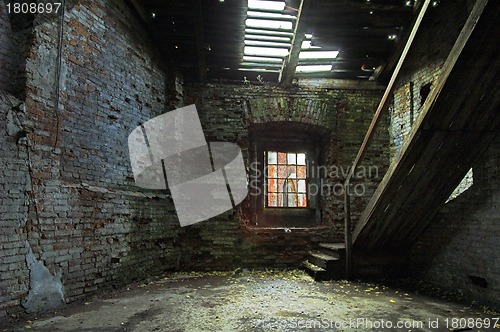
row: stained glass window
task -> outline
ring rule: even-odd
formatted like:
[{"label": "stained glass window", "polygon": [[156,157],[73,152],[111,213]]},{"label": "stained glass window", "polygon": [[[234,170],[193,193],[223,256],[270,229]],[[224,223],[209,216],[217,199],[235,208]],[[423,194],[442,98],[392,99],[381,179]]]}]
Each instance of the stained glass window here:
[{"label": "stained glass window", "polygon": [[265,166],[266,176],[266,207],[284,207],[307,208],[307,191],[306,178],[307,174],[306,167],[306,153],[296,153],[277,151],[267,151],[265,154],[266,168]]}]

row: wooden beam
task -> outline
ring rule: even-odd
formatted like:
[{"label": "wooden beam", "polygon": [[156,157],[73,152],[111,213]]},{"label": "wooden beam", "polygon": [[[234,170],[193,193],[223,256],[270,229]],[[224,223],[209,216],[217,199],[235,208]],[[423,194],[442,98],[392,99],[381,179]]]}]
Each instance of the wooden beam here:
[{"label": "wooden beam", "polygon": [[279,82],[285,85],[290,85],[292,82],[298,62],[299,54],[301,50],[302,43],[305,37],[305,26],[303,23],[304,13],[310,8],[312,0],[301,0],[297,17],[296,25],[294,31],[291,48],[289,54],[285,59],[282,69],[279,76]]},{"label": "wooden beam", "polygon": [[351,220],[351,216],[349,187],[344,187],[344,212],[345,210],[344,219],[344,239],[346,252],[345,259],[345,276],[348,281],[351,277],[352,271],[352,256],[353,258],[352,249],[352,243]]},{"label": "wooden beam", "polygon": [[371,141],[375,133],[375,129],[380,121],[381,114],[387,107],[390,101],[390,96],[394,88],[394,84],[398,76],[403,63],[408,53],[416,34],[431,0],[425,0],[421,10],[420,11],[417,19],[412,29],[411,33],[389,83],[383,96],[376,111],[367,133],[355,159],[344,184],[348,186],[351,179],[365,152],[368,145]]}]

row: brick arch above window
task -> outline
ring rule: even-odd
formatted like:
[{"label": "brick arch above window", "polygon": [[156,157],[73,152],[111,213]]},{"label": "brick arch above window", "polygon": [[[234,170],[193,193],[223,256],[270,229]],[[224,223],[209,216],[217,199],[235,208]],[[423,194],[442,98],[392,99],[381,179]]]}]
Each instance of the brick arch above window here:
[{"label": "brick arch above window", "polygon": [[317,126],[330,129],[335,127],[337,110],[339,108],[336,102],[332,99],[328,100],[316,98],[307,98],[284,96],[282,97],[275,97],[248,99],[245,104],[248,117],[250,124],[262,124],[276,122],[280,123],[305,124],[313,126]]}]

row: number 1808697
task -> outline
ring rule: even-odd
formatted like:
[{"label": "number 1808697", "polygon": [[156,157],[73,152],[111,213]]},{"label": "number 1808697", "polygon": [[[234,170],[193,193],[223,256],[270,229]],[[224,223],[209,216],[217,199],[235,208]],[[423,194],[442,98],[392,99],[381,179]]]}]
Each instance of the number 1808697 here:
[{"label": "number 1808697", "polygon": [[7,12],[11,14],[58,14],[63,11],[61,2],[33,3],[35,2],[10,2],[6,4]]}]

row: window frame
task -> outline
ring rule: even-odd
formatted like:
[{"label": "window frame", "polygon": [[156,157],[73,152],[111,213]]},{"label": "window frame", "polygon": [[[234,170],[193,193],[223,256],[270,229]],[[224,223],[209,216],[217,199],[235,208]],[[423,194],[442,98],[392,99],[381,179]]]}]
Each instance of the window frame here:
[{"label": "window frame", "polygon": [[[308,166],[308,153],[305,151],[289,151],[285,149],[266,149],[263,151],[264,155],[264,207],[268,209],[309,209],[310,201],[308,186],[309,188],[309,181],[307,168]],[[269,194],[276,194],[277,197],[286,195],[284,191],[280,192],[279,184],[279,180],[287,180],[288,178],[279,177],[279,167],[284,165],[285,169],[289,169],[289,166],[293,167],[297,170],[298,166],[305,166],[305,173],[304,177],[296,177],[297,189],[294,193],[298,203],[299,196],[300,195],[304,195],[306,204],[305,206],[299,206],[298,204],[294,206],[288,206],[278,205],[274,206],[269,204]],[[269,169],[270,165],[274,165],[277,167],[276,176],[271,179],[277,179],[276,192],[269,192]],[[269,152],[273,152],[277,153],[277,157],[276,164],[270,164],[269,161]],[[302,180],[305,182],[305,192],[298,192],[298,182]],[[304,154],[305,161],[303,165],[299,165],[297,162],[297,155]],[[286,153],[286,161],[284,164],[280,164],[279,159],[279,153]],[[295,154],[296,161],[295,164],[289,164],[288,157],[289,154]],[[289,195],[287,191],[287,197]]]},{"label": "window frame", "polygon": [[[307,174],[311,176],[310,169],[318,164],[318,160],[320,153],[320,144],[315,140],[310,139],[311,135],[294,132],[295,136],[279,136],[267,133],[261,133],[252,132],[251,160],[257,163],[257,167],[252,167],[253,172],[250,173],[251,189],[251,198],[250,207],[252,212],[251,224],[258,227],[282,228],[285,227],[313,227],[321,223],[321,204],[320,202],[321,196],[319,192],[314,195],[307,189],[307,199],[308,205],[306,208],[284,207],[267,207],[265,203],[265,167],[264,151],[283,151],[299,153],[305,153],[307,157],[306,162],[307,170]],[[308,177],[308,183],[315,183],[319,185],[319,177]]]}]

